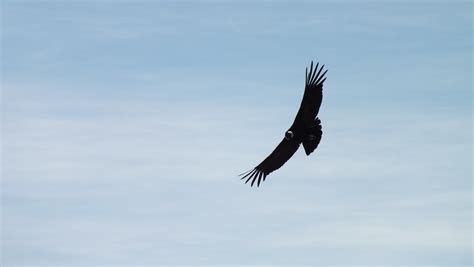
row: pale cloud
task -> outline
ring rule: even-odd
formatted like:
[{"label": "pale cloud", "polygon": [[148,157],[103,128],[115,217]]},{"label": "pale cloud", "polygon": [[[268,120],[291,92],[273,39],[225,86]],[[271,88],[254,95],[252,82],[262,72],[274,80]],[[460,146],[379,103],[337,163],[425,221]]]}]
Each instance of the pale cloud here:
[{"label": "pale cloud", "polygon": [[[182,253],[200,252],[189,256],[189,262],[208,263],[226,259],[235,262],[259,262],[262,258],[251,254],[253,249],[265,254],[273,250],[358,250],[360,254],[354,262],[379,263],[394,250],[435,251],[442,250],[465,255],[470,248],[469,230],[470,189],[463,186],[469,183],[468,151],[464,146],[469,140],[469,116],[437,116],[386,111],[382,114],[351,113],[347,110],[323,110],[323,141],[313,157],[298,153],[259,189],[249,188],[238,180],[237,174],[255,165],[272,150],[290,121],[294,111],[289,107],[264,108],[250,105],[243,110],[234,105],[203,102],[168,103],[157,99],[142,100],[130,99],[91,100],[79,94],[72,98],[67,95],[36,96],[37,102],[10,92],[9,115],[5,121],[3,189],[4,197],[4,243],[11,261],[20,262],[15,254],[22,246],[29,249],[44,248],[45,263],[62,262],[73,257],[76,263],[176,263],[180,255],[173,246],[180,247]],[[229,244],[251,258],[241,261],[223,249],[220,257],[212,256],[212,246]],[[311,263],[315,260],[309,256],[300,258],[299,263]],[[275,258],[275,263],[291,263],[287,258]],[[381,256],[373,257],[368,252],[376,249]],[[18,92],[33,92],[32,88],[19,88]],[[332,261],[326,257],[321,257],[321,263]],[[335,261],[345,265],[349,261]],[[439,129],[439,121],[445,126]]]},{"label": "pale cloud", "polygon": [[[465,24],[469,14],[457,5],[424,5],[420,8],[385,9],[382,4],[310,3],[295,5],[281,2],[279,7],[266,9],[271,3],[215,5],[211,12],[196,3],[195,9],[180,9],[189,3],[112,4],[108,3],[42,4],[5,5],[5,59],[2,63],[2,251],[4,264],[62,264],[97,265],[108,264],[344,264],[469,264],[472,252],[472,131],[470,62],[466,56],[470,50]],[[307,158],[301,150],[257,189],[244,184],[236,175],[255,166],[272,151],[293,119],[302,96],[305,64],[315,55],[330,67],[321,114],[324,135],[317,152]],[[445,16],[447,6],[458,16]]]}]

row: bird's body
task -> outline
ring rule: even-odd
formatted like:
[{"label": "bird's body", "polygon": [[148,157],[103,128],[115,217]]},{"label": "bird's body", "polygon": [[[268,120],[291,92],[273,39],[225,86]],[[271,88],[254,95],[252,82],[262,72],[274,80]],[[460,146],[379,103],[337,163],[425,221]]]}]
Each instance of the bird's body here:
[{"label": "bird's body", "polygon": [[264,181],[267,175],[279,168],[296,152],[302,143],[306,154],[310,155],[317,147],[322,137],[321,122],[317,117],[322,100],[322,87],[325,80],[324,76],[327,70],[321,74],[324,65],[318,70],[319,62],[313,70],[313,62],[311,62],[310,71],[306,70],[306,81],[304,95],[300,107],[293,123],[285,133],[284,138],[270,155],[252,170],[242,174],[244,176],[240,179],[246,179],[246,183],[252,179],[251,186],[257,181],[257,186],[259,186],[261,181]]}]

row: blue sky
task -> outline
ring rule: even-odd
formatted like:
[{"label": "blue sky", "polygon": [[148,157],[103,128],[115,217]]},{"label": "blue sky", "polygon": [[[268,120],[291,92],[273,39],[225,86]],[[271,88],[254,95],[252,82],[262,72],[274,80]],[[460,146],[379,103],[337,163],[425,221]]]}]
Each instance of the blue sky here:
[{"label": "blue sky", "polygon": [[[468,1],[226,1],[5,1],[1,1],[2,171],[2,264],[7,265],[199,264],[284,265],[472,265],[472,3]],[[303,93],[304,69],[312,59],[329,67],[320,116],[323,126],[323,139],[316,152],[307,158],[301,150],[282,168],[269,176],[261,188],[249,188],[236,175],[256,165],[275,147],[294,118]]]}]

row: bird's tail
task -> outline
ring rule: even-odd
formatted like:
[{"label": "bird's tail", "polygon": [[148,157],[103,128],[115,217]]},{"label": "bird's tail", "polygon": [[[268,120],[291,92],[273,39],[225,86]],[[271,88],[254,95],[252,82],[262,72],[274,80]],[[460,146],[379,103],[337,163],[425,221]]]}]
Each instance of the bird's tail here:
[{"label": "bird's tail", "polygon": [[319,118],[316,118],[313,122],[313,123],[310,127],[306,129],[306,133],[303,141],[303,145],[306,155],[309,155],[316,149],[320,142],[322,137],[322,131],[321,122]]}]

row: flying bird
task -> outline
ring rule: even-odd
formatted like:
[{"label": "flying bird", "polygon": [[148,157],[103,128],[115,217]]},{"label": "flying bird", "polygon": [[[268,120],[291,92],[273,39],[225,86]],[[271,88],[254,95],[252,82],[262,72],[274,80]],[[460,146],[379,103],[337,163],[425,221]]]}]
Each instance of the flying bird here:
[{"label": "flying bird", "polygon": [[298,149],[302,142],[307,157],[316,149],[321,140],[322,134],[321,120],[317,117],[322,100],[323,83],[327,79],[323,76],[327,73],[327,68],[323,73],[324,64],[318,70],[319,61],[313,69],[313,62],[311,62],[310,69],[306,68],[305,90],[301,104],[294,121],[290,128],[285,133],[283,139],[270,155],[254,168],[244,173],[240,174],[241,180],[246,179],[245,183],[251,182],[252,187],[256,181],[258,186],[272,172],[278,169],[288,161]]}]

